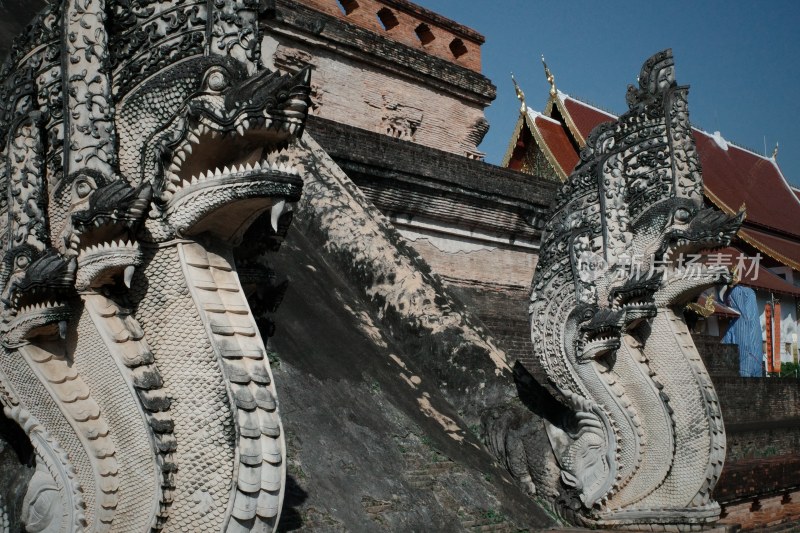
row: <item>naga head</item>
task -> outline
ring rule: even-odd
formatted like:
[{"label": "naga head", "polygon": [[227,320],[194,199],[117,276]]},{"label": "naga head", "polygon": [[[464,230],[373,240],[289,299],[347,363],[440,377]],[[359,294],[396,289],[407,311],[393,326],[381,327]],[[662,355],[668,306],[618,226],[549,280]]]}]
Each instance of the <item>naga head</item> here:
[{"label": "naga head", "polygon": [[73,286],[75,263],[67,260],[51,248],[42,252],[29,245],[23,245],[13,248],[4,256],[2,268],[9,276],[2,293],[3,315],[0,324],[0,331],[3,335],[3,343],[7,346],[16,346],[38,335],[58,332],[63,337],[65,333],[66,323],[72,312],[69,302],[74,290]]},{"label": "naga head", "polygon": [[[265,70],[248,76],[243,64],[229,57],[205,56],[186,60],[170,68],[159,77],[145,83],[141,89],[127,96],[121,107],[118,125],[121,141],[134,148],[141,143],[140,158],[132,162],[140,183],[152,182],[154,202],[146,228],[152,238],[158,240],[209,233],[219,238],[238,241],[252,222],[265,211],[272,210],[276,225],[285,203],[299,200],[302,181],[296,170],[277,162],[281,151],[302,133],[310,101],[310,70],[306,68],[294,74],[282,74]],[[148,123],[161,122],[161,128],[143,129]]]},{"label": "naga head", "polygon": [[574,493],[586,509],[591,509],[596,505],[603,502],[613,483],[613,474],[618,462],[613,434],[608,431],[609,427],[608,420],[598,405],[567,390],[560,390],[574,412],[559,426],[545,421],[545,429],[561,470],[561,481],[568,491]]},{"label": "naga head", "polygon": [[662,272],[656,271],[651,274],[647,273],[628,277],[624,283],[613,288],[610,295],[610,303],[613,308],[621,311],[624,315],[624,329],[629,330],[635,328],[644,320],[655,317],[657,311],[654,296],[661,284]]},{"label": "naga head", "polygon": [[574,342],[575,350],[575,357],[578,363],[596,360],[614,353],[620,347],[620,339],[624,324],[625,314],[620,310],[586,304],[577,306],[568,320],[568,324],[576,322],[577,330]]},{"label": "naga head", "polygon": [[64,256],[77,261],[75,288],[80,291],[108,284],[121,275],[128,286],[134,269],[141,261],[141,254],[135,242],[135,236],[149,208],[153,188],[148,184],[143,184],[135,188],[119,175],[108,177],[94,169],[81,169],[59,186],[51,200],[50,212],[54,214],[53,234],[58,235],[55,243],[58,249],[63,249]]},{"label": "naga head", "polygon": [[730,244],[744,218],[744,212],[731,216],[717,209],[700,206],[685,198],[673,197],[649,207],[633,221],[634,242],[647,240],[642,247],[644,251],[642,255],[649,262],[648,267],[660,276],[659,292],[656,298],[659,305],[681,305],[696,298],[699,293],[712,286],[729,283],[732,278],[727,269],[718,267],[708,268],[699,261],[694,261],[701,252],[722,248]]}]

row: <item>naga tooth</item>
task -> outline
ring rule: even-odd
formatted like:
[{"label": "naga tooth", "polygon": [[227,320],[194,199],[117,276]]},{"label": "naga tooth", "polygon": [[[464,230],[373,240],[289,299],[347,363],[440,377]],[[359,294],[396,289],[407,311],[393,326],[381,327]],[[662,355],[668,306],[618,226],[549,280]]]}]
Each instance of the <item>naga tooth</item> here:
[{"label": "naga tooth", "polygon": [[62,340],[66,338],[67,328],[67,322],[64,320],[60,321],[59,322],[59,335]]},{"label": "naga tooth", "polygon": [[180,165],[176,164],[178,163],[173,162],[169,168],[168,171],[171,173],[177,173],[180,169]]},{"label": "naga tooth", "polygon": [[250,129],[250,122],[248,119],[244,119],[241,124],[245,130]]},{"label": "naga tooth", "polygon": [[220,177],[222,176],[222,172],[219,168],[215,168],[214,172],[214,176],[216,177]]},{"label": "naga tooth", "polygon": [[[187,139],[191,142],[189,143],[197,144],[199,143],[199,139],[197,135],[193,132],[188,132],[187,135]],[[192,146],[190,145],[186,145],[190,147]]]},{"label": "naga tooth", "polygon": [[244,136],[245,134],[245,128],[242,124],[238,124],[236,128],[237,133],[241,136]]},{"label": "naga tooth", "polygon": [[285,204],[285,200],[281,200],[273,205],[271,212],[271,225],[276,234],[278,230],[278,222],[281,215],[283,211]]},{"label": "naga tooth", "polygon": [[203,135],[209,131],[208,127],[205,125],[201,123],[200,123],[197,130],[199,135]]},{"label": "naga tooth", "polygon": [[193,149],[192,148],[192,144],[188,144],[184,147],[184,151],[187,153],[185,154],[191,154]]},{"label": "naga tooth", "polygon": [[128,265],[125,269],[123,279],[125,286],[129,289],[131,288],[131,284],[132,280],[135,270],[135,265]]},{"label": "naga tooth", "polygon": [[223,170],[223,174],[225,175],[229,175],[231,172],[230,168],[226,166],[225,166]]},{"label": "naga tooth", "polygon": [[244,170],[248,172],[253,170],[253,168],[251,164],[250,163],[246,163]]},{"label": "naga tooth", "polygon": [[194,184],[198,183],[198,178],[196,176],[192,176],[190,182],[190,184],[194,185]]},{"label": "naga tooth", "polygon": [[220,136],[220,132],[214,129],[209,130],[211,134],[211,138],[214,139],[218,138]]}]

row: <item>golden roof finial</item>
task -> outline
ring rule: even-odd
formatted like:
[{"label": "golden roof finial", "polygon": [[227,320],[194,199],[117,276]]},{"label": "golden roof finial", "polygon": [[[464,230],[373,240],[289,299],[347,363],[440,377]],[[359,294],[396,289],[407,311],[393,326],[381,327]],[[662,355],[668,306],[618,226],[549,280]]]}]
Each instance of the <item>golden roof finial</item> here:
[{"label": "golden roof finial", "polygon": [[527,111],[527,106],[525,101],[525,97],[524,93],[518,84],[514,76],[513,71],[511,74],[512,81],[514,85],[516,93],[517,98],[520,100],[521,104],[520,109],[520,113],[525,114]]},{"label": "golden roof finial", "polygon": [[557,96],[557,91],[555,83],[555,79],[553,75],[549,69],[545,60],[544,54],[541,58],[547,80],[550,85],[550,96],[554,98]]},{"label": "golden roof finial", "polygon": [[706,318],[712,315],[715,311],[715,298],[713,294],[706,296],[706,298],[703,306],[695,302],[692,302],[686,305],[686,309],[688,309],[694,312],[698,315]]},{"label": "golden roof finial", "polygon": [[776,144],[772,154],[772,159],[775,160],[776,160],[778,153],[779,148],[779,144],[777,141]]}]

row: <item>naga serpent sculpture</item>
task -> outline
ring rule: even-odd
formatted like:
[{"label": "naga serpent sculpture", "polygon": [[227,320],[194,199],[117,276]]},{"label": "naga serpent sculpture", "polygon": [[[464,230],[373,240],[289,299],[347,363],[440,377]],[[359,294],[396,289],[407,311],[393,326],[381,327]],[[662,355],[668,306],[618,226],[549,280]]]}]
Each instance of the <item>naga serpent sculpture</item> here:
[{"label": "naga serpent sculpture", "polygon": [[[285,452],[274,387],[264,345],[232,256],[251,224],[261,229],[260,241],[247,244],[249,260],[278,247],[292,216],[286,205],[299,199],[303,181],[295,170],[281,163],[281,152],[302,133],[309,104],[309,69],[286,75],[264,69],[259,59],[258,0],[68,0],[51,2],[16,43],[0,75],[2,156],[0,178],[7,193],[2,196],[0,283],[0,398],[5,416],[21,427],[35,458],[35,470],[19,506],[0,497],[0,525],[21,524],[29,531],[273,531],[277,526],[284,490]],[[270,311],[279,303],[284,285],[274,285],[274,273],[247,266],[247,288],[257,288]]]},{"label": "naga serpent sculpture", "polygon": [[546,228],[532,285],[530,312],[532,341],[538,360],[569,413],[560,421],[544,421],[559,480],[550,480],[560,511],[571,519],[586,525],[636,529],[641,523],[689,529],[718,520],[720,507],[710,498],[725,457],[725,434],[716,393],[690,335],[682,311],[704,289],[731,281],[726,269],[698,267],[690,271],[682,267],[681,256],[728,245],[741,223],[744,214],[732,217],[703,205],[703,184],[687,109],[687,87],[676,85],[671,49],[650,57],[641,68],[638,88],[628,87],[628,111],[615,122],[600,124],[589,136],[578,165],[561,189]]}]

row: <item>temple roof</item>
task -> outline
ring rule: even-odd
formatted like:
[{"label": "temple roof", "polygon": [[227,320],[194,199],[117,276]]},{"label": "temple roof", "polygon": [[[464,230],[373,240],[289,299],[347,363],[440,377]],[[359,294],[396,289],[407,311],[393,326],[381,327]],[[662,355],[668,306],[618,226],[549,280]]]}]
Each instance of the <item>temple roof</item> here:
[{"label": "temple roof", "polygon": [[526,112],[521,114],[516,126],[514,138],[515,142],[510,145],[501,165],[516,170],[520,169],[521,158],[520,153],[524,151],[528,141],[532,136],[562,180],[566,179],[578,162],[578,155],[561,123],[554,119],[528,108]]},{"label": "temple roof", "polygon": [[[743,206],[746,210],[746,221],[737,236],[764,254],[800,272],[800,190],[791,187],[781,172],[774,158],[761,155],[728,142],[717,132],[712,134],[693,128],[704,179],[705,195],[708,201],[729,214],[737,213]],[[616,120],[617,116],[574,98],[560,91],[552,90],[543,115],[529,110],[525,115],[525,121],[541,149],[559,162],[556,171],[565,179],[577,162],[579,147],[583,147],[591,130],[601,123]],[[531,142],[517,128],[502,165],[510,166],[512,148]],[[562,132],[556,132],[553,121],[560,126]],[[526,148],[516,148],[522,153]]]},{"label": "temple roof", "polygon": [[717,262],[732,268],[739,266],[738,273],[740,277],[740,283],[746,286],[767,291],[773,293],[800,297],[800,287],[795,286],[763,266],[749,255],[735,247],[729,247],[711,252],[723,260]]}]

